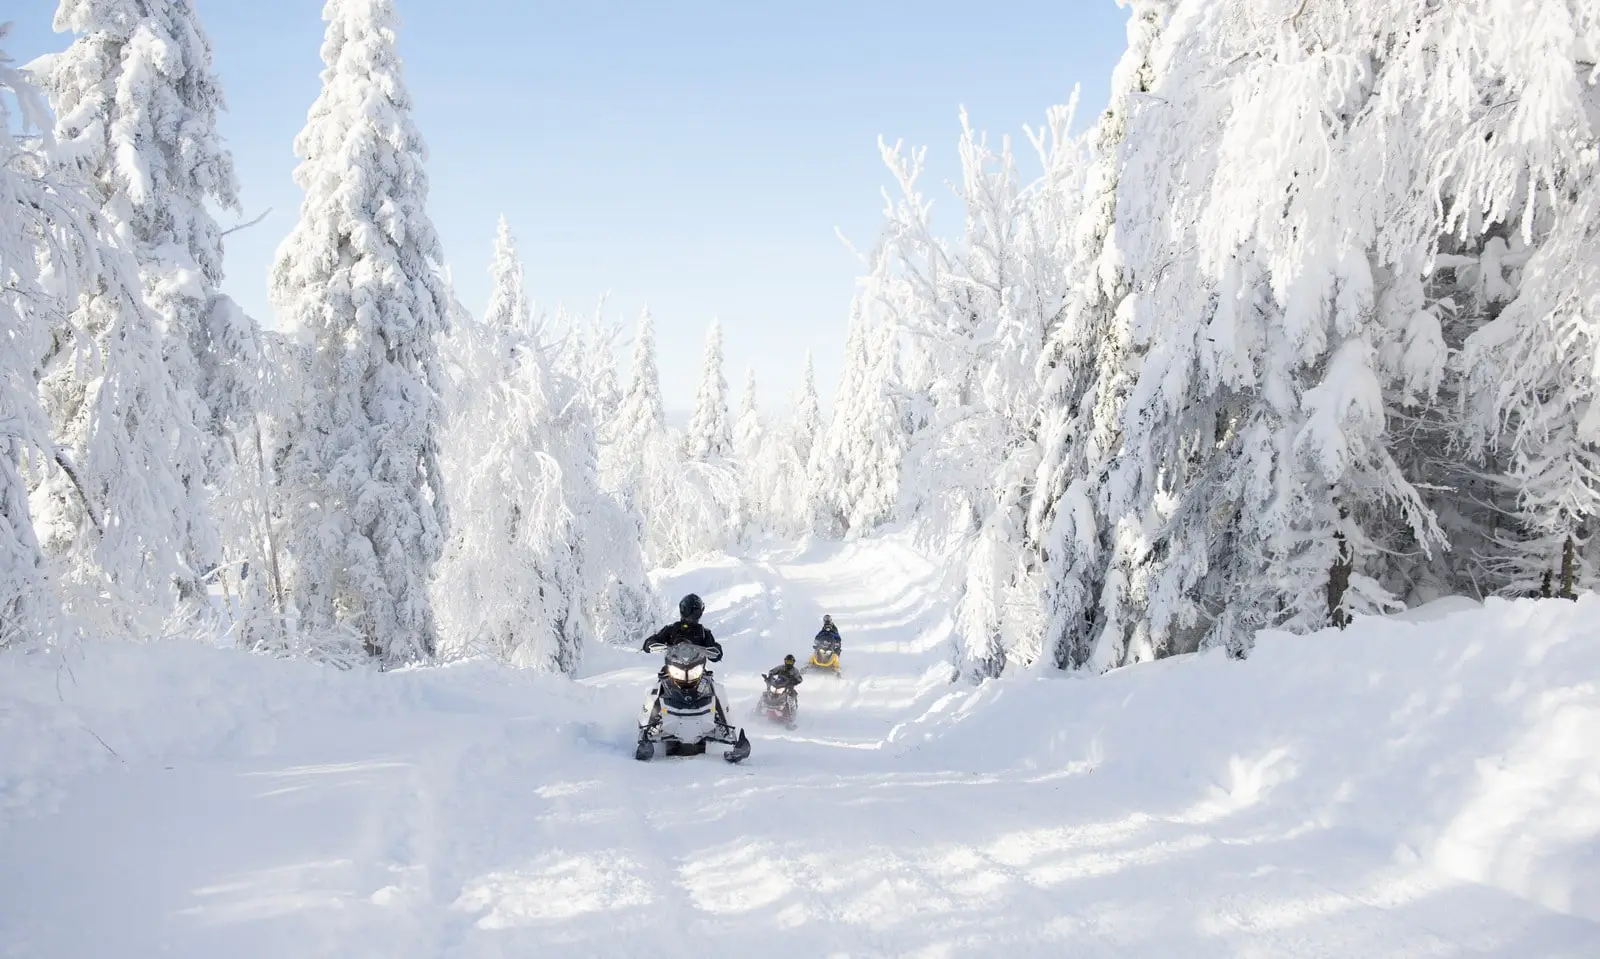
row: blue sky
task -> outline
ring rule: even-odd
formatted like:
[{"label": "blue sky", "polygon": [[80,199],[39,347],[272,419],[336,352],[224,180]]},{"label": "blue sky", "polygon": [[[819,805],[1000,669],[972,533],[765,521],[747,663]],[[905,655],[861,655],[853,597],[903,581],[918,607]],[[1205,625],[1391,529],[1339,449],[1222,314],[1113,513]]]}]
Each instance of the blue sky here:
[{"label": "blue sky", "polygon": [[[685,0],[624,3],[604,0],[397,0],[404,23],[399,41],[419,126],[430,147],[431,208],[464,304],[480,313],[488,297],[487,266],[496,217],[504,212],[517,234],[538,306],[591,312],[602,293],[610,292],[606,313],[630,327],[646,301],[657,319],[664,391],[674,410],[691,406],[705,327],[715,315],[726,325],[728,378],[736,391],[753,365],[768,407],[780,407],[798,383],[804,350],[814,350],[825,403],[838,376],[846,313],[859,267],[835,235],[835,227],[864,249],[875,239],[887,177],[877,153],[877,136],[930,146],[929,188],[941,199],[955,171],[959,108],[965,104],[977,128],[1016,135],[1082,84],[1081,125],[1103,108],[1111,70],[1123,50],[1126,13],[1112,0],[920,0]],[[322,0],[196,0],[231,104],[221,128],[235,154],[248,218],[272,207],[264,223],[229,238],[227,290],[264,323],[272,322],[265,277],[275,249],[299,212],[292,143],[319,88]],[[49,31],[55,0],[7,0],[5,17],[17,21],[9,51],[22,62],[69,40]]]}]

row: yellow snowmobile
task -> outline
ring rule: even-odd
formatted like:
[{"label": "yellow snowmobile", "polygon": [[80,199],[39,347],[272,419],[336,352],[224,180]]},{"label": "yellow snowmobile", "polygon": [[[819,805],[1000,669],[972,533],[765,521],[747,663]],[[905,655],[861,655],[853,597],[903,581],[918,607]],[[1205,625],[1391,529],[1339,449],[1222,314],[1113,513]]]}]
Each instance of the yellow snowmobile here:
[{"label": "yellow snowmobile", "polygon": [[838,637],[821,634],[814,640],[814,647],[806,667],[808,671],[815,670],[826,670],[838,675],[841,671],[840,655],[842,643]]}]

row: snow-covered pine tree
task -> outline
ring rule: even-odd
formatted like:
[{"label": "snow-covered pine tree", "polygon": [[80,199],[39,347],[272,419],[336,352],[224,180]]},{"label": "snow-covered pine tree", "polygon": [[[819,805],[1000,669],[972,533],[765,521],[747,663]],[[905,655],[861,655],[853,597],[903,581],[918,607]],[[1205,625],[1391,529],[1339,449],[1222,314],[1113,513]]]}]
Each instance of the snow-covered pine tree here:
[{"label": "snow-covered pine tree", "polygon": [[609,430],[616,467],[625,472],[639,462],[648,446],[666,433],[666,420],[657,364],[653,319],[647,307],[641,314],[636,333],[629,381]]},{"label": "snow-covered pine tree", "polygon": [[643,523],[603,486],[601,475],[600,417],[594,407],[597,394],[592,375],[582,371],[593,366],[593,334],[602,332],[608,355],[614,330],[594,324],[582,332],[569,322],[563,342],[584,352],[551,377],[557,457],[562,463],[567,498],[578,532],[571,545],[578,560],[583,603],[593,635],[603,642],[632,646],[658,624],[663,606],[647,576]]},{"label": "snow-covered pine tree", "polygon": [[842,370],[827,428],[820,434],[808,460],[808,493],[806,500],[814,508],[813,524],[815,533],[829,537],[841,537],[847,532],[848,508],[845,498],[847,471],[854,467],[842,461],[850,412],[859,401],[871,363],[868,350],[869,336],[863,296],[859,293],[852,303],[847,328]]},{"label": "snow-covered pine tree", "polygon": [[742,526],[746,534],[756,533],[769,524],[770,470],[772,459],[767,448],[767,431],[759,410],[756,375],[753,368],[748,368],[741,396],[739,414],[734,425],[732,447],[738,472],[741,492],[740,509]]},{"label": "snow-covered pine tree", "polygon": [[[589,636],[576,544],[581,541],[565,490],[565,468],[558,455],[551,390],[541,349],[526,332],[499,324],[515,315],[498,317],[494,324],[461,318],[452,337],[457,369],[474,380],[473,402],[451,411],[440,452],[450,490],[451,535],[433,587],[441,631],[441,653],[485,652],[518,667],[570,672]],[[495,298],[511,295],[503,269],[508,252],[503,242],[497,250]]]},{"label": "snow-covered pine tree", "polygon": [[[1049,110],[1044,128],[1028,132],[1044,173],[1039,180],[1017,191],[1009,185],[1015,168],[1006,150],[998,158],[966,127],[963,136],[964,200],[967,210],[962,273],[972,292],[963,299],[981,322],[971,349],[972,397],[964,414],[950,418],[945,446],[978,449],[987,460],[982,485],[972,470],[946,469],[952,484],[965,481],[977,524],[961,546],[966,552],[965,580],[956,613],[961,659],[972,676],[992,675],[1005,664],[1056,665],[1045,645],[1044,574],[1028,522],[1044,445],[1042,391],[1038,374],[1048,333],[1072,292],[1071,266],[1086,165],[1084,139],[1071,134],[1077,99]],[[942,460],[954,467],[959,463],[947,454]]]},{"label": "snow-covered pine tree", "polygon": [[[0,330],[0,406],[0,520],[0,649],[46,636],[56,617],[57,598],[50,591],[48,567],[33,524],[26,473],[50,468],[56,450],[38,388],[41,366],[54,334],[65,327],[63,300],[75,302],[74,288],[92,280],[96,237],[81,218],[88,203],[55,175],[49,111],[43,97],[0,47]],[[18,140],[18,133],[40,133],[38,145]],[[0,23],[0,44],[4,44],[11,25]]]},{"label": "snow-covered pine tree", "polygon": [[629,386],[609,431],[611,439],[602,452],[602,473],[606,486],[642,524],[648,560],[656,566],[671,565],[727,547],[737,535],[738,476],[725,464],[686,459],[684,441],[667,429],[656,360],[653,323],[647,310],[639,325]]},{"label": "snow-covered pine tree", "polygon": [[820,402],[815,383],[815,364],[812,352],[807,350],[800,389],[794,400],[794,449],[801,463],[808,463],[813,448],[817,442],[822,430],[822,420]]},{"label": "snow-covered pine tree", "polygon": [[484,317],[484,323],[495,333],[515,334],[530,337],[533,331],[532,308],[525,292],[524,267],[517,254],[515,240],[510,231],[506,218],[502,215],[498,220],[490,271],[492,282],[490,299]]},{"label": "snow-covered pine tree", "polygon": [[145,299],[162,320],[161,351],[179,403],[177,413],[198,428],[200,443],[178,443],[169,455],[186,495],[184,559],[189,572],[182,587],[195,606],[205,602],[201,578],[223,560],[214,496],[227,484],[233,449],[231,434],[248,420],[254,407],[258,349],[254,322],[218,291],[224,273],[221,234],[209,208],[238,210],[233,163],[216,131],[217,116],[226,104],[212,66],[209,44],[190,0],[61,0],[54,27],[79,35],[64,53],[42,59],[36,66],[58,110],[58,137],[92,195],[97,196],[116,239],[138,259]]},{"label": "snow-covered pine tree", "polygon": [[591,634],[583,592],[581,545],[584,539],[569,497],[565,441],[556,423],[558,409],[544,350],[534,335],[530,307],[524,294],[524,270],[504,217],[500,218],[491,265],[492,287],[486,319],[479,324],[458,307],[450,340],[451,368],[463,382],[443,433],[440,459],[448,481],[452,530],[433,586],[441,633],[441,653],[485,652],[515,666],[566,672],[574,668]]},{"label": "snow-covered pine tree", "polygon": [[691,461],[710,462],[726,459],[732,453],[733,443],[728,404],[728,386],[723,370],[723,333],[720,321],[714,319],[707,331],[700,381],[697,391],[695,408],[685,439],[686,452]]},{"label": "snow-covered pine tree", "polygon": [[[1124,571],[1116,572],[1111,591],[1104,588],[1114,555],[1138,558],[1126,536],[1133,530],[1122,522],[1127,494],[1123,487],[1108,488],[1102,480],[1120,449],[1115,429],[1095,425],[1116,423],[1130,355],[1122,302],[1131,290],[1118,240],[1118,199],[1123,171],[1122,148],[1131,112],[1156,83],[1154,52],[1176,0],[1133,0],[1127,29],[1128,47],[1113,73],[1109,105],[1089,135],[1090,160],[1066,273],[1073,285],[1062,310],[1047,322],[1039,375],[1044,402],[1038,429],[1041,456],[1028,509],[1028,537],[1045,585],[1043,659],[1071,669],[1087,665],[1109,617],[1123,623]],[[1120,638],[1108,661],[1121,660]]]},{"label": "snow-covered pine tree", "polygon": [[573,368],[584,388],[594,423],[601,428],[612,421],[622,400],[622,392],[617,379],[616,344],[620,334],[619,327],[602,319],[603,301],[592,322],[586,327],[580,341],[583,347],[582,362]]},{"label": "snow-covered pine tree", "polygon": [[[1440,264],[1477,295],[1464,299],[1484,321],[1467,337],[1461,358],[1467,446],[1473,464],[1496,478],[1494,492],[1514,491],[1514,503],[1491,517],[1496,563],[1489,586],[1500,593],[1572,596],[1600,582],[1600,557],[1595,556],[1600,509],[1600,377],[1592,360],[1600,351],[1600,100],[1594,65],[1600,62],[1600,13],[1584,3],[1554,3],[1541,8],[1516,36],[1498,33],[1493,46],[1479,55],[1487,62],[1472,118],[1490,129],[1471,142],[1457,171],[1457,242],[1467,239],[1469,256]],[[1513,87],[1519,96],[1507,111],[1504,89]],[[1480,225],[1472,216],[1479,210],[1491,211]],[[1441,510],[1446,520],[1466,510]],[[1511,29],[1504,21],[1487,29]],[[1535,73],[1525,65],[1547,65]]]},{"label": "snow-covered pine tree", "polygon": [[297,227],[280,247],[272,274],[272,294],[283,321],[313,345],[307,405],[297,415],[286,481],[292,492],[292,592],[304,628],[319,634],[341,628],[358,639],[368,656],[382,665],[396,665],[433,656],[438,634],[426,584],[445,542],[447,517],[437,458],[439,368],[436,339],[446,328],[450,305],[437,235],[426,213],[425,146],[412,121],[394,34],[399,24],[392,0],[329,0],[324,9],[323,88],[295,145],[302,162],[295,177],[306,193]]},{"label": "snow-covered pine tree", "polygon": [[[1392,606],[1413,576],[1395,559],[1435,553],[1447,543],[1433,507],[1449,505],[1449,495],[1424,500],[1415,463],[1397,458],[1389,411],[1435,402],[1453,333],[1440,320],[1461,305],[1440,295],[1438,264],[1456,265],[1462,243],[1481,269],[1495,234],[1516,228],[1532,246],[1555,234],[1566,211],[1580,210],[1585,156],[1593,151],[1592,95],[1581,79],[1595,42],[1595,16],[1577,4],[1548,4],[1534,26],[1513,24],[1509,8],[1446,6],[1424,10],[1393,0],[1338,7],[1231,2],[1179,4],[1153,58],[1159,83],[1131,118],[1123,150],[1117,227],[1130,288],[1110,353],[1128,356],[1099,405],[1091,440],[1115,439],[1117,453],[1104,477],[1119,547],[1099,603],[1107,622],[1095,660],[1103,666],[1209,643],[1243,654],[1262,625],[1306,629]],[[1540,303],[1542,276],[1524,270],[1516,298]],[[1552,71],[1529,71],[1531,62],[1565,64]],[[1529,41],[1544,52],[1525,60]]]},{"label": "snow-covered pine tree", "polygon": [[909,435],[899,401],[900,347],[897,328],[879,318],[877,305],[889,284],[890,257],[886,248],[880,248],[873,257],[873,267],[853,305],[847,337],[845,363],[828,430],[813,451],[810,484],[819,534],[853,538],[868,534],[896,516],[900,487],[900,471]]}]

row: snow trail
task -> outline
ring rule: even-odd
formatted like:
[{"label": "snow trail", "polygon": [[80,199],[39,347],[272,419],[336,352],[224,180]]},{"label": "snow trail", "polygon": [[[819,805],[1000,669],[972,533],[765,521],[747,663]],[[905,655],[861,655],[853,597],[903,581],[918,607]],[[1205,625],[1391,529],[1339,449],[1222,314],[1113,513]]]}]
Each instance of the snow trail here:
[{"label": "snow trail", "polygon": [[[1131,669],[1096,680],[1017,677],[975,688],[948,683],[949,605],[942,572],[895,536],[865,542],[809,545],[667,571],[658,584],[670,597],[697,590],[728,653],[716,670],[755,749],[739,767],[708,757],[633,761],[633,719],[658,660],[614,648],[593,651],[577,683],[470,664],[381,675],[348,674],[204,649],[111,647],[84,650],[59,702],[40,669],[0,660],[0,687],[19,693],[0,730],[0,956],[478,957],[760,954],[806,956],[1589,956],[1600,954],[1600,761],[1573,746],[1600,736],[1600,636],[1588,626],[1600,603],[1503,604],[1424,623],[1368,622],[1338,637],[1268,637],[1247,664],[1202,657]],[[845,676],[807,676],[796,731],[754,717],[760,674],[790,652],[803,657],[824,611],[842,626]],[[115,760],[73,724],[92,727],[124,760]]]}]

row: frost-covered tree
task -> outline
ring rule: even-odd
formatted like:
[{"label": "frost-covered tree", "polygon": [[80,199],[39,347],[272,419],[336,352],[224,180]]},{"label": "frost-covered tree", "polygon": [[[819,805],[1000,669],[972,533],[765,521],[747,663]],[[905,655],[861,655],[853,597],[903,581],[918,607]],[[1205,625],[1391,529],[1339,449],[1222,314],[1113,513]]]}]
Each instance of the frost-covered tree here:
[{"label": "frost-covered tree", "polygon": [[900,368],[897,329],[880,318],[874,305],[887,282],[888,255],[880,250],[873,269],[854,305],[847,335],[845,364],[828,429],[814,449],[809,467],[811,496],[817,531],[824,535],[856,537],[870,533],[895,516],[899,492],[900,470],[908,439],[903,413],[897,400]]},{"label": "frost-covered tree", "polygon": [[525,293],[524,268],[517,254],[515,241],[503,214],[498,221],[490,272],[492,279],[491,294],[483,322],[495,332],[532,335],[532,307]]},{"label": "frost-covered tree", "polygon": [[588,325],[581,340],[573,340],[582,346],[581,362],[574,365],[574,374],[583,386],[595,422],[603,427],[613,419],[621,403],[622,393],[616,374],[618,327],[603,320],[598,309],[594,321]]},{"label": "frost-covered tree", "polygon": [[[85,201],[56,177],[51,156],[50,116],[43,97],[0,48],[0,330],[0,441],[0,648],[42,637],[53,622],[57,600],[50,588],[48,567],[35,530],[29,499],[28,467],[39,470],[52,468],[55,446],[39,391],[39,374],[53,335],[65,322],[57,298],[74,299],[73,288],[92,280],[94,236],[81,216]],[[38,146],[18,140],[18,132],[43,135]],[[10,24],[0,24],[0,44],[6,40]]]},{"label": "frost-covered tree", "polygon": [[176,412],[198,430],[197,440],[173,446],[169,456],[186,496],[184,559],[189,571],[183,586],[192,601],[204,601],[200,577],[224,558],[217,531],[215,494],[225,485],[232,458],[231,433],[246,422],[254,407],[258,349],[254,322],[218,291],[223,276],[222,236],[209,208],[238,210],[233,164],[216,131],[217,116],[226,104],[212,67],[210,46],[189,0],[61,0],[55,19],[55,29],[78,34],[67,50],[34,65],[56,105],[58,138],[76,173],[100,202],[111,233],[138,259],[144,297],[161,320],[160,354],[175,388]]},{"label": "frost-covered tree", "polygon": [[750,533],[768,522],[770,486],[769,469],[770,459],[764,447],[768,434],[759,410],[757,381],[754,369],[750,367],[747,371],[740,402],[739,413],[734,425],[732,449],[738,472],[741,491],[741,516],[745,530]]},{"label": "frost-covered tree", "polygon": [[737,535],[738,477],[727,465],[685,459],[683,441],[667,429],[656,360],[653,323],[647,311],[642,315],[636,339],[629,385],[608,432],[610,440],[602,449],[602,474],[605,486],[641,524],[648,560],[656,566],[671,565],[727,547]]},{"label": "frost-covered tree", "polygon": [[631,370],[627,388],[618,407],[609,433],[620,464],[636,461],[650,441],[666,433],[666,420],[657,364],[653,319],[647,307],[641,314],[635,337]]},{"label": "frost-covered tree", "polygon": [[697,390],[695,407],[686,436],[686,453],[690,459],[705,462],[726,459],[733,451],[733,440],[728,405],[728,386],[723,370],[723,333],[720,321],[714,320],[707,331],[700,382]]},{"label": "frost-covered tree", "polygon": [[433,587],[444,652],[484,651],[516,666],[567,672],[574,668],[591,633],[582,574],[582,531],[567,489],[570,462],[556,422],[558,411],[545,352],[533,333],[530,309],[523,292],[523,268],[504,217],[500,219],[490,271],[493,282],[486,320],[477,324],[458,307],[450,340],[451,368],[459,379],[442,441],[440,461],[448,479],[452,530]]},{"label": "frost-covered tree", "polygon": [[1089,134],[1082,192],[1065,214],[1072,219],[1059,238],[1065,247],[1060,262],[1069,285],[1060,310],[1048,319],[1037,377],[1043,401],[1035,430],[1039,453],[1027,509],[1028,563],[1036,567],[1043,584],[1042,634],[1039,638],[1040,662],[1069,667],[1086,666],[1108,616],[1120,618],[1121,572],[1112,575],[1112,557],[1133,555],[1134,547],[1120,538],[1130,529],[1111,517],[1125,512],[1122,488],[1108,488],[1102,480],[1118,453],[1116,430],[1099,424],[1115,424],[1131,356],[1122,304],[1130,289],[1119,243],[1118,199],[1123,173],[1122,150],[1130,115],[1156,84],[1154,51],[1173,9],[1174,0],[1133,0],[1127,29],[1128,47],[1113,73],[1109,105]]},{"label": "frost-covered tree", "polygon": [[585,354],[551,379],[558,456],[563,464],[566,495],[579,533],[572,545],[577,555],[583,599],[592,632],[602,642],[632,646],[658,625],[663,604],[648,579],[643,524],[605,485],[602,478],[602,450],[594,380],[583,372],[585,361],[592,361],[592,335],[599,327],[591,324],[587,336],[568,323],[560,346],[542,347],[549,353],[583,349]]},{"label": "frost-covered tree", "polygon": [[813,448],[821,434],[822,426],[821,408],[815,381],[815,364],[812,352],[807,350],[800,389],[794,400],[794,449],[802,463],[808,462]]},{"label": "frost-covered tree", "polygon": [[[1412,429],[1449,383],[1448,351],[1465,338],[1469,365],[1493,353],[1469,328],[1494,312],[1517,252],[1493,241],[1514,231],[1532,248],[1556,235],[1590,177],[1583,158],[1594,150],[1592,69],[1597,17],[1581,3],[1550,3],[1531,22],[1499,4],[1417,6],[1390,0],[1341,6],[1237,1],[1175,4],[1147,61],[1154,86],[1133,105],[1121,148],[1115,215],[1121,296],[1112,324],[1082,342],[1100,358],[1087,395],[1094,400],[1086,475],[1101,480],[1090,510],[1106,572],[1089,620],[1090,662],[1101,668],[1203,645],[1224,645],[1240,656],[1263,625],[1307,629],[1392,607],[1416,591],[1416,570],[1451,545],[1440,511],[1460,513],[1465,494],[1424,488],[1460,466],[1467,438],[1445,415]],[[1526,323],[1556,303],[1538,275],[1523,269],[1514,283]],[[1484,282],[1482,299],[1458,299],[1464,266]],[[1423,457],[1397,439],[1396,421],[1425,446]],[[1082,513],[1081,498],[1061,497],[1058,517]],[[1499,438],[1499,425],[1480,429],[1488,447]],[[1095,579],[1066,571],[1070,589]],[[1538,387],[1521,396],[1551,397]]]},{"label": "frost-covered tree", "polygon": [[426,150],[413,122],[395,43],[398,19],[391,0],[330,0],[324,9],[323,87],[296,142],[296,180],[305,191],[300,221],[279,249],[272,273],[272,295],[284,322],[313,347],[306,406],[298,412],[285,480],[293,495],[292,592],[303,630],[347,632],[380,664],[395,665],[433,656],[438,634],[426,584],[445,543],[447,517],[437,457],[440,376],[436,339],[446,328],[450,305],[437,235],[424,209],[429,186],[423,165]]}]

